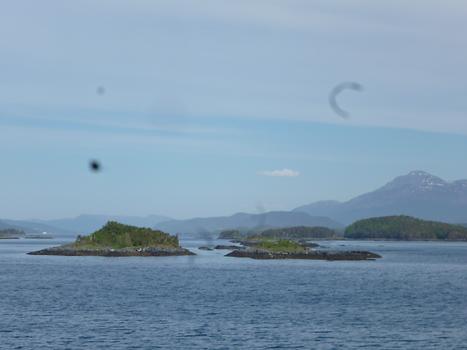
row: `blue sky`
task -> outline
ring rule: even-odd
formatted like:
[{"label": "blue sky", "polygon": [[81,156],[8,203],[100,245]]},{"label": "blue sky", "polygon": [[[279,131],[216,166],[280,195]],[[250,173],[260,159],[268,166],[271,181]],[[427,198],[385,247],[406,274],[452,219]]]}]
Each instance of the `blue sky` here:
[{"label": "blue sky", "polygon": [[[89,213],[143,215],[156,213],[177,217],[221,215],[242,211],[283,210],[320,199],[345,199],[380,186],[396,176],[420,168],[450,180],[467,177],[467,84],[465,39],[467,7],[462,1],[377,1],[202,1],[148,1],[138,0],[61,2],[19,0],[3,4],[0,16],[0,121],[2,156],[0,218],[52,218]],[[355,81],[365,86],[363,92],[342,92],[338,103],[352,114],[346,121],[335,114],[328,105],[328,93],[338,82]],[[95,158],[101,161],[104,169],[98,174],[89,173],[87,162]],[[95,93],[100,85],[106,89],[104,94]]]}]

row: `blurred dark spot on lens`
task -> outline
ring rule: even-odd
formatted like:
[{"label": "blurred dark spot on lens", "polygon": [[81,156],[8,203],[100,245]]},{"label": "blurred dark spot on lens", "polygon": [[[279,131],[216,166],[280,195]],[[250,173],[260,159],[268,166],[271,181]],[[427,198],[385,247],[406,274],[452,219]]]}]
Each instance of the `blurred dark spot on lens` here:
[{"label": "blurred dark spot on lens", "polygon": [[89,167],[92,172],[98,172],[101,170],[101,166],[100,163],[96,160],[91,160],[89,164]]},{"label": "blurred dark spot on lens", "polygon": [[334,111],[338,115],[343,118],[347,118],[351,115],[347,111],[341,108],[340,107],[337,102],[337,95],[338,95],[344,90],[348,89],[356,91],[362,91],[364,87],[360,84],[355,82],[343,82],[334,87],[331,91],[329,97],[329,102],[331,107]]},{"label": "blurred dark spot on lens", "polygon": [[106,90],[105,87],[101,86],[99,86],[98,88],[97,86],[96,93],[101,96],[105,94]]}]

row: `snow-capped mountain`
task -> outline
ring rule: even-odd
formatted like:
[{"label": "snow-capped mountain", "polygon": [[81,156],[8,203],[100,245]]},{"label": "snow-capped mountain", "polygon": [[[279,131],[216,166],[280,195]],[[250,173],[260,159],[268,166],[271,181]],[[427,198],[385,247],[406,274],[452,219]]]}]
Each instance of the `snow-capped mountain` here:
[{"label": "snow-capped mountain", "polygon": [[377,216],[404,214],[426,219],[457,223],[467,223],[467,180],[461,180],[449,182],[423,171],[413,171],[406,175],[398,177],[377,190],[356,197],[346,202],[329,201],[312,203],[293,210],[308,213],[312,215],[323,215],[344,223],[350,223],[359,219]]}]

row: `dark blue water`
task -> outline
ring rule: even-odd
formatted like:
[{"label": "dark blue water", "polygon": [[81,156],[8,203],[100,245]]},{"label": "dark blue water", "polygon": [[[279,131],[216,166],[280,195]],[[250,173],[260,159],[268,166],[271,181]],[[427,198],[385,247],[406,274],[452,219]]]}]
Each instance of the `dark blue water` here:
[{"label": "dark blue water", "polygon": [[[0,348],[7,349],[300,349],[351,349],[363,347],[374,349],[467,349],[467,243],[326,242],[328,246],[342,249],[359,247],[380,253],[385,257],[379,261],[359,262],[290,261],[261,261],[223,257],[224,252],[195,251],[200,254],[195,257],[123,258],[27,256],[25,252],[39,249],[58,242],[17,240],[0,242]],[[184,242],[186,246],[199,246],[201,242]]]}]

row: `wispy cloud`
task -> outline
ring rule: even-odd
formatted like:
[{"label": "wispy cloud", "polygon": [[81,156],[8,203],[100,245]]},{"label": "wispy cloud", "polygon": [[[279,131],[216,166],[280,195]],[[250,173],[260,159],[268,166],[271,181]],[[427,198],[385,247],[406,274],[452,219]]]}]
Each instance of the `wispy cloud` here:
[{"label": "wispy cloud", "polygon": [[259,172],[259,174],[264,176],[281,177],[296,177],[300,175],[300,172],[298,171],[293,170],[285,168],[280,170],[263,171]]},{"label": "wispy cloud", "polygon": [[[0,62],[4,68],[0,85],[0,106],[26,104],[37,116],[37,106],[42,109],[59,107],[72,111],[75,117],[85,120],[79,109],[142,112],[166,117],[176,115],[187,117],[207,116],[219,119],[227,117],[317,121],[328,123],[344,123],[330,109],[327,96],[332,87],[342,81],[353,80],[365,85],[365,94],[341,94],[338,105],[351,113],[352,118],[345,122],[352,125],[365,125],[467,133],[464,79],[458,79],[463,70],[467,49],[459,33],[467,30],[467,6],[461,0],[446,0],[441,8],[435,1],[425,1],[422,6],[402,0],[376,2],[369,0],[354,2],[324,1],[239,0],[230,2],[183,0],[147,0],[95,1],[89,0],[58,6],[55,0],[9,2],[0,14]],[[105,86],[105,95],[96,94],[97,86]],[[135,122],[136,113],[130,113],[131,124]],[[109,15],[108,22],[102,23],[102,15]],[[192,127],[179,132],[191,133]],[[26,3],[30,11],[23,11]]]}]

